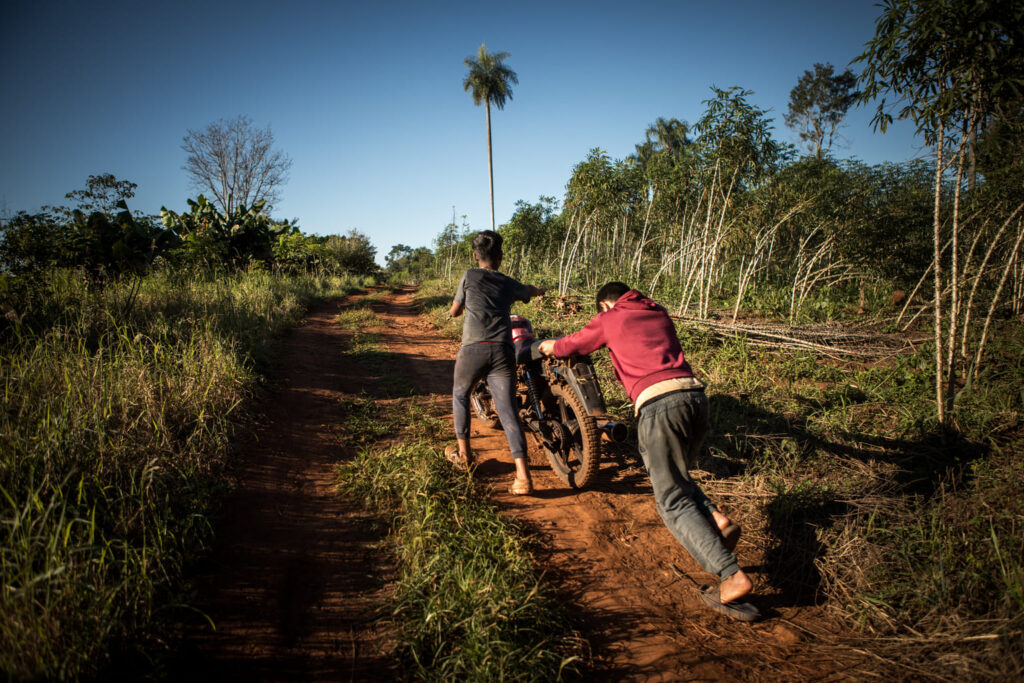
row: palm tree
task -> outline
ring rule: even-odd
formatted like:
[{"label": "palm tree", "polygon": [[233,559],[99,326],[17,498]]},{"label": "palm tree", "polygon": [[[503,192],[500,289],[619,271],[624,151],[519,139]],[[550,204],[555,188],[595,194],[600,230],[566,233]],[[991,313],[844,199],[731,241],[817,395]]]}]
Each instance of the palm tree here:
[{"label": "palm tree", "polygon": [[666,119],[660,117],[648,127],[645,136],[645,144],[651,146],[651,152],[666,151],[674,163],[680,160],[686,148],[691,142],[687,136],[689,129],[688,123],[673,118]]},{"label": "palm tree", "polygon": [[471,56],[464,59],[464,63],[470,70],[463,82],[464,90],[472,93],[474,104],[478,106],[484,102],[486,113],[491,218],[491,229],[495,230],[492,150],[491,137],[490,106],[492,102],[498,109],[503,109],[507,99],[513,98],[510,84],[518,84],[517,74],[502,63],[510,55],[506,52],[492,53],[482,44],[475,58]]}]

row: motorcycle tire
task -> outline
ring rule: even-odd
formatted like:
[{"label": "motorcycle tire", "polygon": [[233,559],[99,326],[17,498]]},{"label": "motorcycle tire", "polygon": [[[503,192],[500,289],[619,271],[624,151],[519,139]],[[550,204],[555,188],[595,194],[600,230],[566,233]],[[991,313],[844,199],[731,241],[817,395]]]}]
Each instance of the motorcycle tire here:
[{"label": "motorcycle tire", "polygon": [[560,479],[571,487],[578,489],[587,486],[594,478],[598,470],[601,449],[600,432],[595,418],[587,413],[582,403],[571,388],[553,384],[551,390],[558,403],[565,408],[566,419],[561,421],[563,429],[559,430],[566,436],[568,443],[553,449],[549,447],[544,448],[553,471]]},{"label": "motorcycle tire", "polygon": [[481,378],[473,387],[470,393],[470,405],[476,417],[481,423],[484,426],[491,429],[497,429],[501,428],[500,420],[494,406],[492,398],[485,380]]}]

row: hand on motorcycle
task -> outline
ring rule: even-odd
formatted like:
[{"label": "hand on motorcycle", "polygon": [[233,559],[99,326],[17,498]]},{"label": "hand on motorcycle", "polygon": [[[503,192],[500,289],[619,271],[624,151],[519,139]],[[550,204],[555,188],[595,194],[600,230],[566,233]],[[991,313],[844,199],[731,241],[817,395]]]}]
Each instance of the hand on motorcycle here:
[{"label": "hand on motorcycle", "polygon": [[557,340],[553,339],[548,339],[541,342],[539,346],[539,350],[543,355],[550,356],[554,356],[554,345]]}]

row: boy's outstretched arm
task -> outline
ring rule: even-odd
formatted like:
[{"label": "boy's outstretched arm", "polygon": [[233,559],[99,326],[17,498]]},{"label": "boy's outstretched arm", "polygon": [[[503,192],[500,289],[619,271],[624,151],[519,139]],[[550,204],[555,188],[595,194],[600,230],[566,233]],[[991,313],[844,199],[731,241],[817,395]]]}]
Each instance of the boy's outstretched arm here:
[{"label": "boy's outstretched arm", "polygon": [[[585,327],[574,333],[558,339],[549,339],[540,343],[539,350],[542,354],[549,356],[566,357],[576,354],[589,354],[606,345],[601,315],[597,315]],[[556,344],[559,345],[556,353]]]},{"label": "boy's outstretched arm", "polygon": [[527,285],[529,291],[530,298],[542,296],[546,293],[546,288],[541,286]]}]

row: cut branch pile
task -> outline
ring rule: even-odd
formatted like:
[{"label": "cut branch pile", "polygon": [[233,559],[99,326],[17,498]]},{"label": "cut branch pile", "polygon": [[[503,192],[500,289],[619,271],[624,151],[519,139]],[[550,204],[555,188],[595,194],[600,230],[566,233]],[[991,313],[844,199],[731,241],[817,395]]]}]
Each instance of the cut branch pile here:
[{"label": "cut branch pile", "polygon": [[705,329],[722,338],[745,338],[749,345],[778,349],[807,350],[836,359],[854,357],[867,360],[877,360],[916,350],[917,345],[928,340],[925,336],[912,337],[905,334],[888,334],[870,330],[848,330],[829,325],[792,326],[766,323],[729,323],[678,316],[671,316],[685,324]]}]

